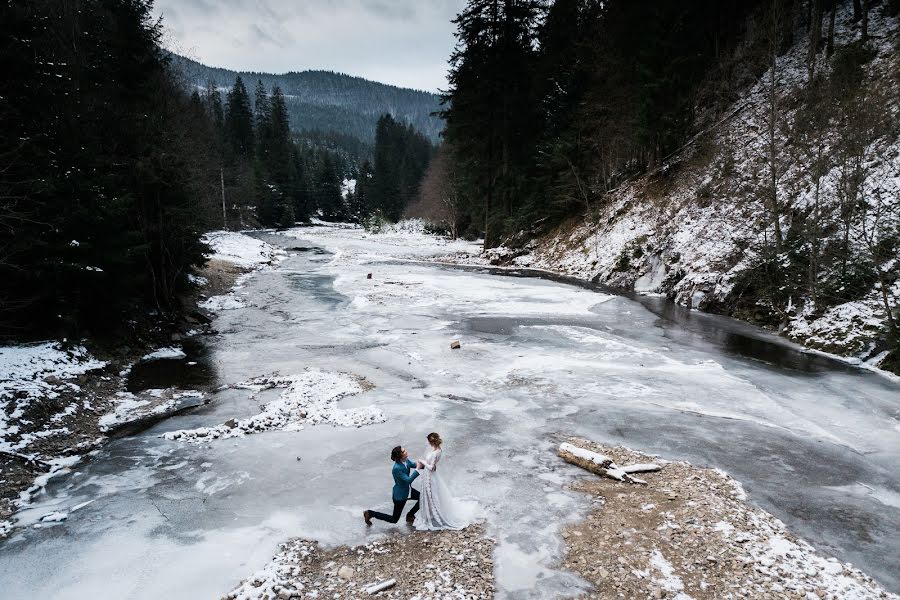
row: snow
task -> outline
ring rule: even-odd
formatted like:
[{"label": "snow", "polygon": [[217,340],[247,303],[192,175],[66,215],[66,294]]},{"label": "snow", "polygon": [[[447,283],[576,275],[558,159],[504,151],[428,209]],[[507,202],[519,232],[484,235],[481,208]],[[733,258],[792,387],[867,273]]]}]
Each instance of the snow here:
[{"label": "snow", "polygon": [[[18,504],[20,507],[27,506],[32,502],[34,498],[44,490],[50,480],[57,477],[71,473],[71,468],[82,460],[81,456],[76,455],[67,457],[59,457],[43,461],[49,466],[49,470],[35,479],[31,487],[19,493]],[[18,521],[22,521],[19,517]]]},{"label": "snow", "polygon": [[349,195],[355,193],[357,181],[356,179],[346,179],[346,178],[342,181],[341,188],[341,192],[342,198],[346,199]]},{"label": "snow", "polygon": [[[219,231],[206,234],[203,239],[210,245],[214,252],[208,258],[231,263],[253,272],[269,268],[286,257],[286,253],[282,249],[250,236],[242,233],[226,231]],[[213,312],[219,312],[244,308],[249,305],[240,297],[238,292],[246,282],[251,273],[246,273],[237,279],[237,283],[227,294],[211,297],[198,303],[200,307]],[[204,279],[203,285],[207,283]]]},{"label": "snow", "polygon": [[204,399],[204,393],[199,391],[180,391],[157,389],[144,390],[140,395],[124,391],[117,392],[114,398],[115,403],[114,410],[102,416],[99,421],[101,431],[107,431],[126,423],[171,412],[181,406],[188,398],[192,403]]},{"label": "snow", "polygon": [[68,513],[57,512],[54,512],[43,515],[39,520],[43,523],[53,523],[65,521],[68,517]]},{"label": "snow", "polygon": [[261,413],[244,419],[233,419],[228,423],[218,426],[168,432],[162,435],[166,439],[203,443],[213,439],[224,439],[271,430],[298,431],[309,425],[327,424],[343,427],[358,427],[386,421],[383,412],[374,406],[343,409],[336,406],[337,401],[348,396],[363,393],[367,386],[358,378],[344,373],[323,371],[318,369],[308,368],[302,373],[289,376],[263,376],[233,385],[232,387],[248,389],[255,392],[275,388],[284,389],[279,398],[266,404]]},{"label": "snow", "polygon": [[[626,182],[597,203],[589,220],[574,219],[523,249],[497,248],[482,253],[476,250],[465,256],[448,254],[447,261],[482,265],[503,259],[513,268],[527,267],[605,283],[646,294],[663,293],[685,307],[704,310],[726,300],[740,275],[759,263],[766,240],[768,210],[759,191],[760,173],[767,173],[767,147],[768,73],[764,73],[724,114],[732,114],[702,137],[704,143],[689,147],[674,159],[678,163],[661,194],[656,174]],[[784,336],[815,349],[866,361],[872,340],[885,337],[886,315],[879,288],[873,286],[864,297],[821,311],[807,298],[793,298],[800,311],[790,316]],[[786,125],[779,125],[779,161],[784,170],[779,179],[778,195],[786,205],[781,227],[788,231],[792,213],[809,213],[816,187],[806,166],[810,158],[801,152]],[[900,143],[894,130],[886,129],[882,138],[871,141],[865,159],[868,176],[864,192],[871,215],[900,196]],[[869,26],[877,56],[865,67],[874,82],[891,81],[900,66],[900,55],[893,46],[900,24],[897,18],[885,17],[881,6],[872,6]],[[782,100],[782,120],[788,124],[796,118],[797,92],[807,81],[807,38],[801,34],[792,48],[777,60],[778,93]],[[866,236],[885,237],[899,226],[895,210],[855,222],[849,241],[855,255],[866,261]],[[852,21],[849,1],[838,8],[835,30],[836,45],[842,47],[859,38],[859,26]],[[838,200],[841,169],[832,155],[820,185],[822,203],[834,205]],[[894,307],[900,306],[900,280],[888,292]],[[824,234],[822,247],[838,242],[838,231]],[[836,130],[824,137],[827,155],[838,134]],[[884,270],[898,270],[900,256],[882,265]],[[882,104],[893,105],[894,121],[900,109],[895,95]],[[816,70],[826,72],[830,67],[823,52]],[[879,361],[869,360],[866,368],[876,368]],[[714,149],[709,157],[698,146]]]},{"label": "snow", "polygon": [[163,347],[145,355],[141,359],[141,361],[166,360],[169,359],[181,359],[186,358],[186,355],[180,347]]},{"label": "snow", "polygon": [[308,240],[336,254],[334,258],[335,264],[360,260],[394,260],[398,259],[421,260],[449,254],[466,254],[480,252],[479,242],[469,242],[462,240],[453,240],[425,233],[425,223],[420,220],[405,220],[395,224],[387,224],[378,232],[368,232],[360,226],[341,224],[315,224],[311,227],[299,227],[279,232],[279,234],[289,237]]},{"label": "snow", "polygon": [[[475,503],[497,543],[495,559],[498,595],[558,598],[580,589],[580,579],[559,570],[562,547],[558,526],[599,500],[571,492],[569,476],[552,450],[560,432],[570,432],[729,469],[802,535],[896,585],[882,557],[896,550],[894,508],[863,494],[840,494],[821,486],[855,480],[874,487],[894,465],[900,433],[895,427],[896,387],[867,373],[823,369],[808,375],[735,355],[711,339],[732,332],[724,326],[708,335],[663,321],[631,301],[551,282],[450,269],[421,261],[448,251],[446,242],[410,233],[411,245],[403,246],[401,234],[369,235],[357,228],[330,226],[291,230],[292,237],[324,244],[332,254],[297,253],[264,277],[253,277],[243,290],[259,309],[219,313],[209,349],[223,387],[202,410],[180,414],[146,431],[116,441],[39,497],[22,518],[29,523],[54,510],[70,514],[49,540],[46,532],[24,531],[16,552],[0,555],[0,575],[10,596],[174,598],[219,597],[268,563],[278,543],[300,535],[328,546],[366,543],[395,529],[364,529],[360,516],[364,508],[390,508],[390,447],[406,443],[414,459],[425,446],[425,434],[438,430],[446,441],[443,467],[458,496]],[[311,414],[327,425],[340,411],[373,408],[383,420],[360,427],[310,427]],[[730,540],[741,535],[742,521],[720,515],[736,528]],[[666,582],[662,563],[647,572]],[[73,514],[72,506],[97,499],[90,507]],[[177,443],[162,434],[183,432]],[[448,347],[455,338],[463,343],[458,351]],[[878,549],[865,544],[878,535]]]},{"label": "snow", "polygon": [[751,514],[750,520],[755,532],[753,536],[743,535],[743,543],[754,560],[755,568],[761,573],[778,579],[786,589],[804,591],[816,598],[815,589],[822,589],[828,598],[839,598],[843,600],[867,600],[885,597],[864,582],[870,581],[862,572],[848,564],[842,564],[834,558],[824,557],[805,541],[789,539],[781,521],[764,514]]},{"label": "snow", "polygon": [[285,254],[282,250],[255,238],[238,232],[224,231],[218,231],[205,234],[202,240],[212,248],[213,252],[208,258],[229,262],[248,269],[256,268],[273,263]]},{"label": "snow", "polygon": [[200,307],[213,312],[218,312],[228,310],[232,310],[244,308],[249,305],[233,292],[229,293],[224,295],[210,297],[208,299],[198,303]]},{"label": "snow", "polygon": [[[22,442],[14,444],[7,439],[20,431],[17,422],[31,402],[44,397],[55,398],[64,390],[79,390],[77,384],[67,381],[84,373],[105,367],[107,363],[96,359],[82,346],[65,347],[56,341],[43,343],[0,347],[0,450],[13,452],[27,445]],[[60,380],[48,382],[47,378],[56,378]]]},{"label": "snow", "polygon": [[684,593],[684,584],[680,577],[674,572],[674,568],[669,561],[667,561],[658,549],[653,551],[650,561],[650,566],[662,576],[653,580],[660,585],[662,589],[674,594],[673,598],[676,600],[692,600],[692,597]]}]

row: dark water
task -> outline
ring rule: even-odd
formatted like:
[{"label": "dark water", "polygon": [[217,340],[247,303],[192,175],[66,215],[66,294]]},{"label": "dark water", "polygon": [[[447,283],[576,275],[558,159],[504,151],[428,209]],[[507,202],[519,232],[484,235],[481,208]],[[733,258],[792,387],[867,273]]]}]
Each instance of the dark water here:
[{"label": "dark water", "polygon": [[[698,336],[730,355],[764,362],[777,367],[801,373],[817,373],[838,371],[848,373],[858,373],[860,369],[843,361],[818,354],[804,351],[801,347],[762,329],[732,318],[701,312],[678,305],[664,297],[647,296],[576,278],[533,269],[515,269],[441,264],[439,268],[475,272],[505,277],[542,279],[628,299],[641,305],[660,318],[655,326],[662,328],[670,339],[684,341],[692,336]],[[575,323],[564,320],[557,323],[563,325]]]},{"label": "dark water", "polygon": [[201,390],[208,389],[216,385],[217,377],[216,370],[207,346],[203,340],[195,337],[186,339],[178,343],[186,354],[186,358],[176,359],[162,359],[142,361],[133,366],[127,380],[127,390],[134,393],[150,389],[176,388],[186,390]]}]

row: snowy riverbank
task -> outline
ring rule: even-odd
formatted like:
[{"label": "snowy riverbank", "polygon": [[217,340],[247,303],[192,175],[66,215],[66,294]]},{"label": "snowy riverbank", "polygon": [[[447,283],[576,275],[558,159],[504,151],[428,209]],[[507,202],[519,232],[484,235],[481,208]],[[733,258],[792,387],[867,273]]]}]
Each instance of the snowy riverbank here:
[{"label": "snowy riverbank", "polygon": [[[113,431],[137,422],[148,422],[204,402],[203,391],[172,389],[143,389],[134,393],[125,388],[134,364],[161,361],[186,361],[187,357],[180,345],[164,346],[136,356],[129,350],[114,361],[97,359],[83,345],[48,342],[0,347],[0,464],[4,476],[0,482],[0,537],[7,535],[14,529],[16,512],[28,508],[52,478],[63,476],[88,453],[95,452]],[[190,275],[191,282],[201,290],[222,289],[225,295],[211,297],[200,303],[201,308],[220,309],[229,304],[239,304],[235,280],[271,265],[285,255],[280,249],[244,234],[233,232],[212,232],[203,237],[213,250],[209,262],[200,275]],[[188,331],[172,334],[178,340],[200,334],[202,325],[189,315]],[[47,522],[42,516],[35,525]]]}]

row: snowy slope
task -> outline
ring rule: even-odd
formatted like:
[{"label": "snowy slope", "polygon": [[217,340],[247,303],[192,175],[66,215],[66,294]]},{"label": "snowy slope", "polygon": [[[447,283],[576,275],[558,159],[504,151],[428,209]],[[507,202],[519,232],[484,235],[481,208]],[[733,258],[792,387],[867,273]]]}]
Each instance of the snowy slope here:
[{"label": "snowy slope", "polygon": [[[732,115],[657,171],[622,185],[596,205],[591,216],[571,220],[521,249],[497,248],[480,257],[494,263],[548,270],[640,292],[664,294],[686,307],[728,312],[734,298],[736,281],[760,261],[761,251],[772,235],[760,182],[767,169],[768,76],[767,72],[725,114]],[[877,363],[886,353],[876,350],[875,340],[884,338],[886,318],[879,286],[875,286],[862,298],[822,311],[806,297],[791,300],[781,325],[783,334],[812,348]],[[783,199],[782,229],[790,231],[792,214],[810,212],[816,188],[808,167],[809,157],[790,140],[792,122],[798,118],[796,95],[807,82],[807,37],[801,30],[794,47],[778,60],[778,98],[783,108],[778,157],[782,167],[777,194]],[[866,149],[868,177],[865,193],[882,198],[900,198],[900,142],[895,131],[889,130]],[[896,50],[900,30],[897,19],[885,17],[879,7],[872,7],[869,26],[877,56],[865,67],[875,82],[892,82],[900,70],[900,54]],[[850,2],[838,10],[835,38],[838,47],[859,38],[859,27],[852,23]],[[821,180],[820,199],[835,203],[841,172],[833,160]],[[887,84],[894,121],[900,110],[899,86]],[[900,305],[900,280],[888,290],[894,306]],[[760,322],[771,321],[772,307],[759,306]],[[836,143],[834,130],[830,138],[822,139],[825,153]],[[830,68],[823,52],[816,68],[825,73]],[[900,257],[883,265],[883,270],[898,269]],[[857,231],[850,244],[862,244]]]}]

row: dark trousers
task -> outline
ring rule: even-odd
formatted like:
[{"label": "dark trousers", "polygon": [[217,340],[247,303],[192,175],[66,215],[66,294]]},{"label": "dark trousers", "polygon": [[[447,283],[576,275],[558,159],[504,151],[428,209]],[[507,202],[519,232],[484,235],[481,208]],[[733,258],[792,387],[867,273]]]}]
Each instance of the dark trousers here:
[{"label": "dark trousers", "polygon": [[[369,515],[371,519],[377,519],[392,523],[397,523],[406,504],[409,499],[405,499],[401,501],[393,501],[394,507],[392,515],[389,515],[375,511],[369,511]],[[420,493],[418,490],[411,488],[411,499],[415,500],[415,506],[408,512],[407,517],[414,516],[419,509],[419,503]]]}]

